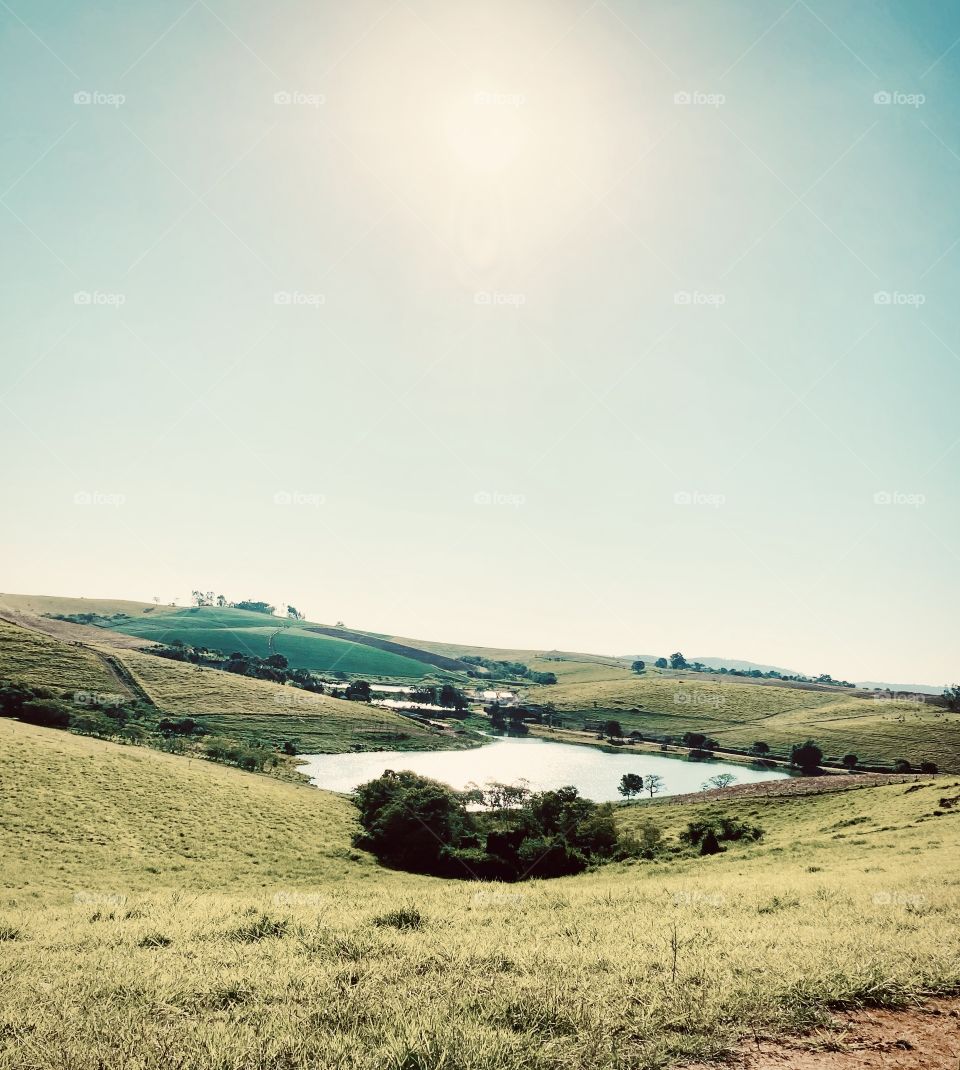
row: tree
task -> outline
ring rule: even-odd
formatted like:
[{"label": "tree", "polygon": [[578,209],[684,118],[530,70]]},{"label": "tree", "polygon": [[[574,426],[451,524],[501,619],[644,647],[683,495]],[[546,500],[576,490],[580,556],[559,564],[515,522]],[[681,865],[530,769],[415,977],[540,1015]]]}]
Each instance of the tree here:
[{"label": "tree", "polygon": [[622,737],[623,733],[622,727],[619,721],[615,720],[609,720],[605,722],[603,729],[604,734],[609,738],[617,738]]},{"label": "tree", "polygon": [[680,670],[689,667],[683,654],[678,651],[670,656],[670,667],[675,670]]},{"label": "tree", "polygon": [[288,604],[286,612],[287,613],[287,617],[296,620],[305,620],[305,615],[301,613],[293,606]]},{"label": "tree", "polygon": [[219,608],[223,608],[227,606],[227,601],[226,597],[222,594],[218,594],[216,599],[216,603]]},{"label": "tree", "polygon": [[848,769],[851,770],[855,769],[858,763],[858,755],[850,753],[843,756],[842,761],[843,766]]},{"label": "tree", "polygon": [[817,770],[823,759],[822,749],[812,740],[808,740],[803,744],[794,744],[791,753],[791,765],[800,769],[804,773],[809,775]]},{"label": "tree", "polygon": [[369,683],[365,681],[360,680],[351,682],[347,687],[345,693],[347,699],[366,702],[369,702],[371,697],[371,688]]},{"label": "tree", "polygon": [[688,732],[683,735],[681,740],[684,745],[694,750],[698,750],[703,749],[707,741],[707,737],[704,734],[695,732]]},{"label": "tree", "polygon": [[944,688],[943,696],[947,700],[948,708],[954,711],[960,711],[960,683]]},{"label": "tree", "polygon": [[286,669],[288,666],[288,660],[284,655],[277,653],[269,656],[265,659],[265,663],[273,668],[282,669]]},{"label": "tree", "polygon": [[631,668],[634,673],[638,674],[642,674],[645,669],[645,662],[639,659],[632,662]]},{"label": "tree", "polygon": [[668,667],[668,662],[666,658],[662,657],[656,660],[654,664],[656,668],[664,669]]},{"label": "tree", "polygon": [[626,798],[631,798],[636,795],[640,794],[643,790],[644,784],[643,778],[639,774],[627,773],[622,776],[618,789],[619,793]]},{"label": "tree", "polygon": [[646,777],[645,782],[645,788],[651,798],[655,795],[661,792],[664,788],[664,780],[662,776],[657,774],[651,774]]},{"label": "tree", "polygon": [[926,774],[938,774],[938,768],[937,764],[929,760],[921,761],[920,768],[921,773]]},{"label": "tree", "polygon": [[450,684],[445,684],[440,688],[439,705],[448,708],[455,708],[458,712],[467,708],[467,702],[466,698],[462,692],[454,686]]},{"label": "tree", "polygon": [[899,758],[894,761],[894,768],[897,773],[908,773],[912,771],[912,765],[907,759]]},{"label": "tree", "polygon": [[702,785],[702,790],[720,789],[728,787],[737,781],[734,774],[728,773],[720,773],[706,780]]},{"label": "tree", "polygon": [[752,752],[759,756],[767,756],[770,752],[770,747],[765,741],[755,741],[752,745]]}]

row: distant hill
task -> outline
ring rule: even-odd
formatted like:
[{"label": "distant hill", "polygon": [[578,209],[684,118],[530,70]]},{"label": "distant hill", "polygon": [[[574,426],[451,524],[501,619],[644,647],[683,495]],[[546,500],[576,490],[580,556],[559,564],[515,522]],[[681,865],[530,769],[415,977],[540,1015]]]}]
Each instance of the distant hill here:
[{"label": "distant hill", "polygon": [[[709,657],[703,656],[687,656],[687,661],[692,664],[698,662],[709,668],[716,669],[725,668],[743,671],[758,670],[764,672],[774,671],[786,675],[802,675],[795,670],[771,665],[763,664],[732,658]],[[669,654],[638,654],[634,655],[624,655],[621,660],[631,662],[638,659],[646,661],[648,665],[652,665],[657,659],[664,657],[668,658]]]},{"label": "distant hill", "polygon": [[944,690],[944,686],[939,686],[924,684],[904,684],[870,681],[859,681],[855,684],[858,688],[874,690],[887,690],[898,693],[915,693],[941,696]]}]

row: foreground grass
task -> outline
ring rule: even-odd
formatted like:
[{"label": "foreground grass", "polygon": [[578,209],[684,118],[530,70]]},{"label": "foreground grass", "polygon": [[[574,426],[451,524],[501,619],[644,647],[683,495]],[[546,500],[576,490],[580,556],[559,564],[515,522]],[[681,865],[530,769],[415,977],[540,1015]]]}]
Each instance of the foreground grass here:
[{"label": "foreground grass", "polygon": [[[684,1057],[717,1054],[748,1028],[791,1029],[821,1020],[830,1004],[897,1003],[960,984],[958,816],[938,800],[960,794],[960,783],[946,779],[803,799],[757,799],[726,805],[768,829],[764,842],[706,859],[682,856],[615,866],[565,880],[508,886],[466,884],[390,872],[350,847],[353,808],[339,797],[208,764],[0,721],[3,762],[0,838],[4,890],[0,920],[0,1067],[85,1070],[108,1066],[148,1070],[336,1067],[353,1070],[617,1070],[658,1067]],[[628,829],[652,818],[671,844],[682,825],[708,807],[643,803],[621,811]]]}]

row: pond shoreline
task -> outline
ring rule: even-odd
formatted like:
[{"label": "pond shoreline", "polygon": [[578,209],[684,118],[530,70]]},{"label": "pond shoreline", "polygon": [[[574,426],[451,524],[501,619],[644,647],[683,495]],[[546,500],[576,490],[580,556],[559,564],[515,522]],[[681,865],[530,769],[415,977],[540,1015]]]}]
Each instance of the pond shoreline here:
[{"label": "pond shoreline", "polygon": [[744,763],[734,764],[718,758],[692,760],[684,753],[661,752],[658,748],[624,747],[585,747],[533,734],[521,736],[490,737],[487,745],[458,751],[374,751],[301,755],[298,772],[318,788],[348,795],[360,784],[381,776],[386,769],[407,770],[462,790],[470,784],[527,782],[533,791],[551,790],[567,785],[576,786],[583,797],[598,802],[622,802],[618,788],[623,774],[641,775],[647,781],[656,776],[655,794],[661,798],[700,790],[703,781],[721,771],[732,774],[738,783],[756,783],[791,778],[787,769]]}]

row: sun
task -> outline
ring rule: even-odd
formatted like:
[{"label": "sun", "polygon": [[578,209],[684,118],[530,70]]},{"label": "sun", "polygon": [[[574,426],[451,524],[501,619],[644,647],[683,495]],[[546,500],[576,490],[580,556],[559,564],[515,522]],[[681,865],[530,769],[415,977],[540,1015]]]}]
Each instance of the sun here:
[{"label": "sun", "polygon": [[524,99],[522,95],[478,89],[455,99],[447,109],[444,123],[447,143],[454,159],[465,171],[476,174],[498,175],[504,172],[520,158],[527,141],[527,132],[523,118]]}]

